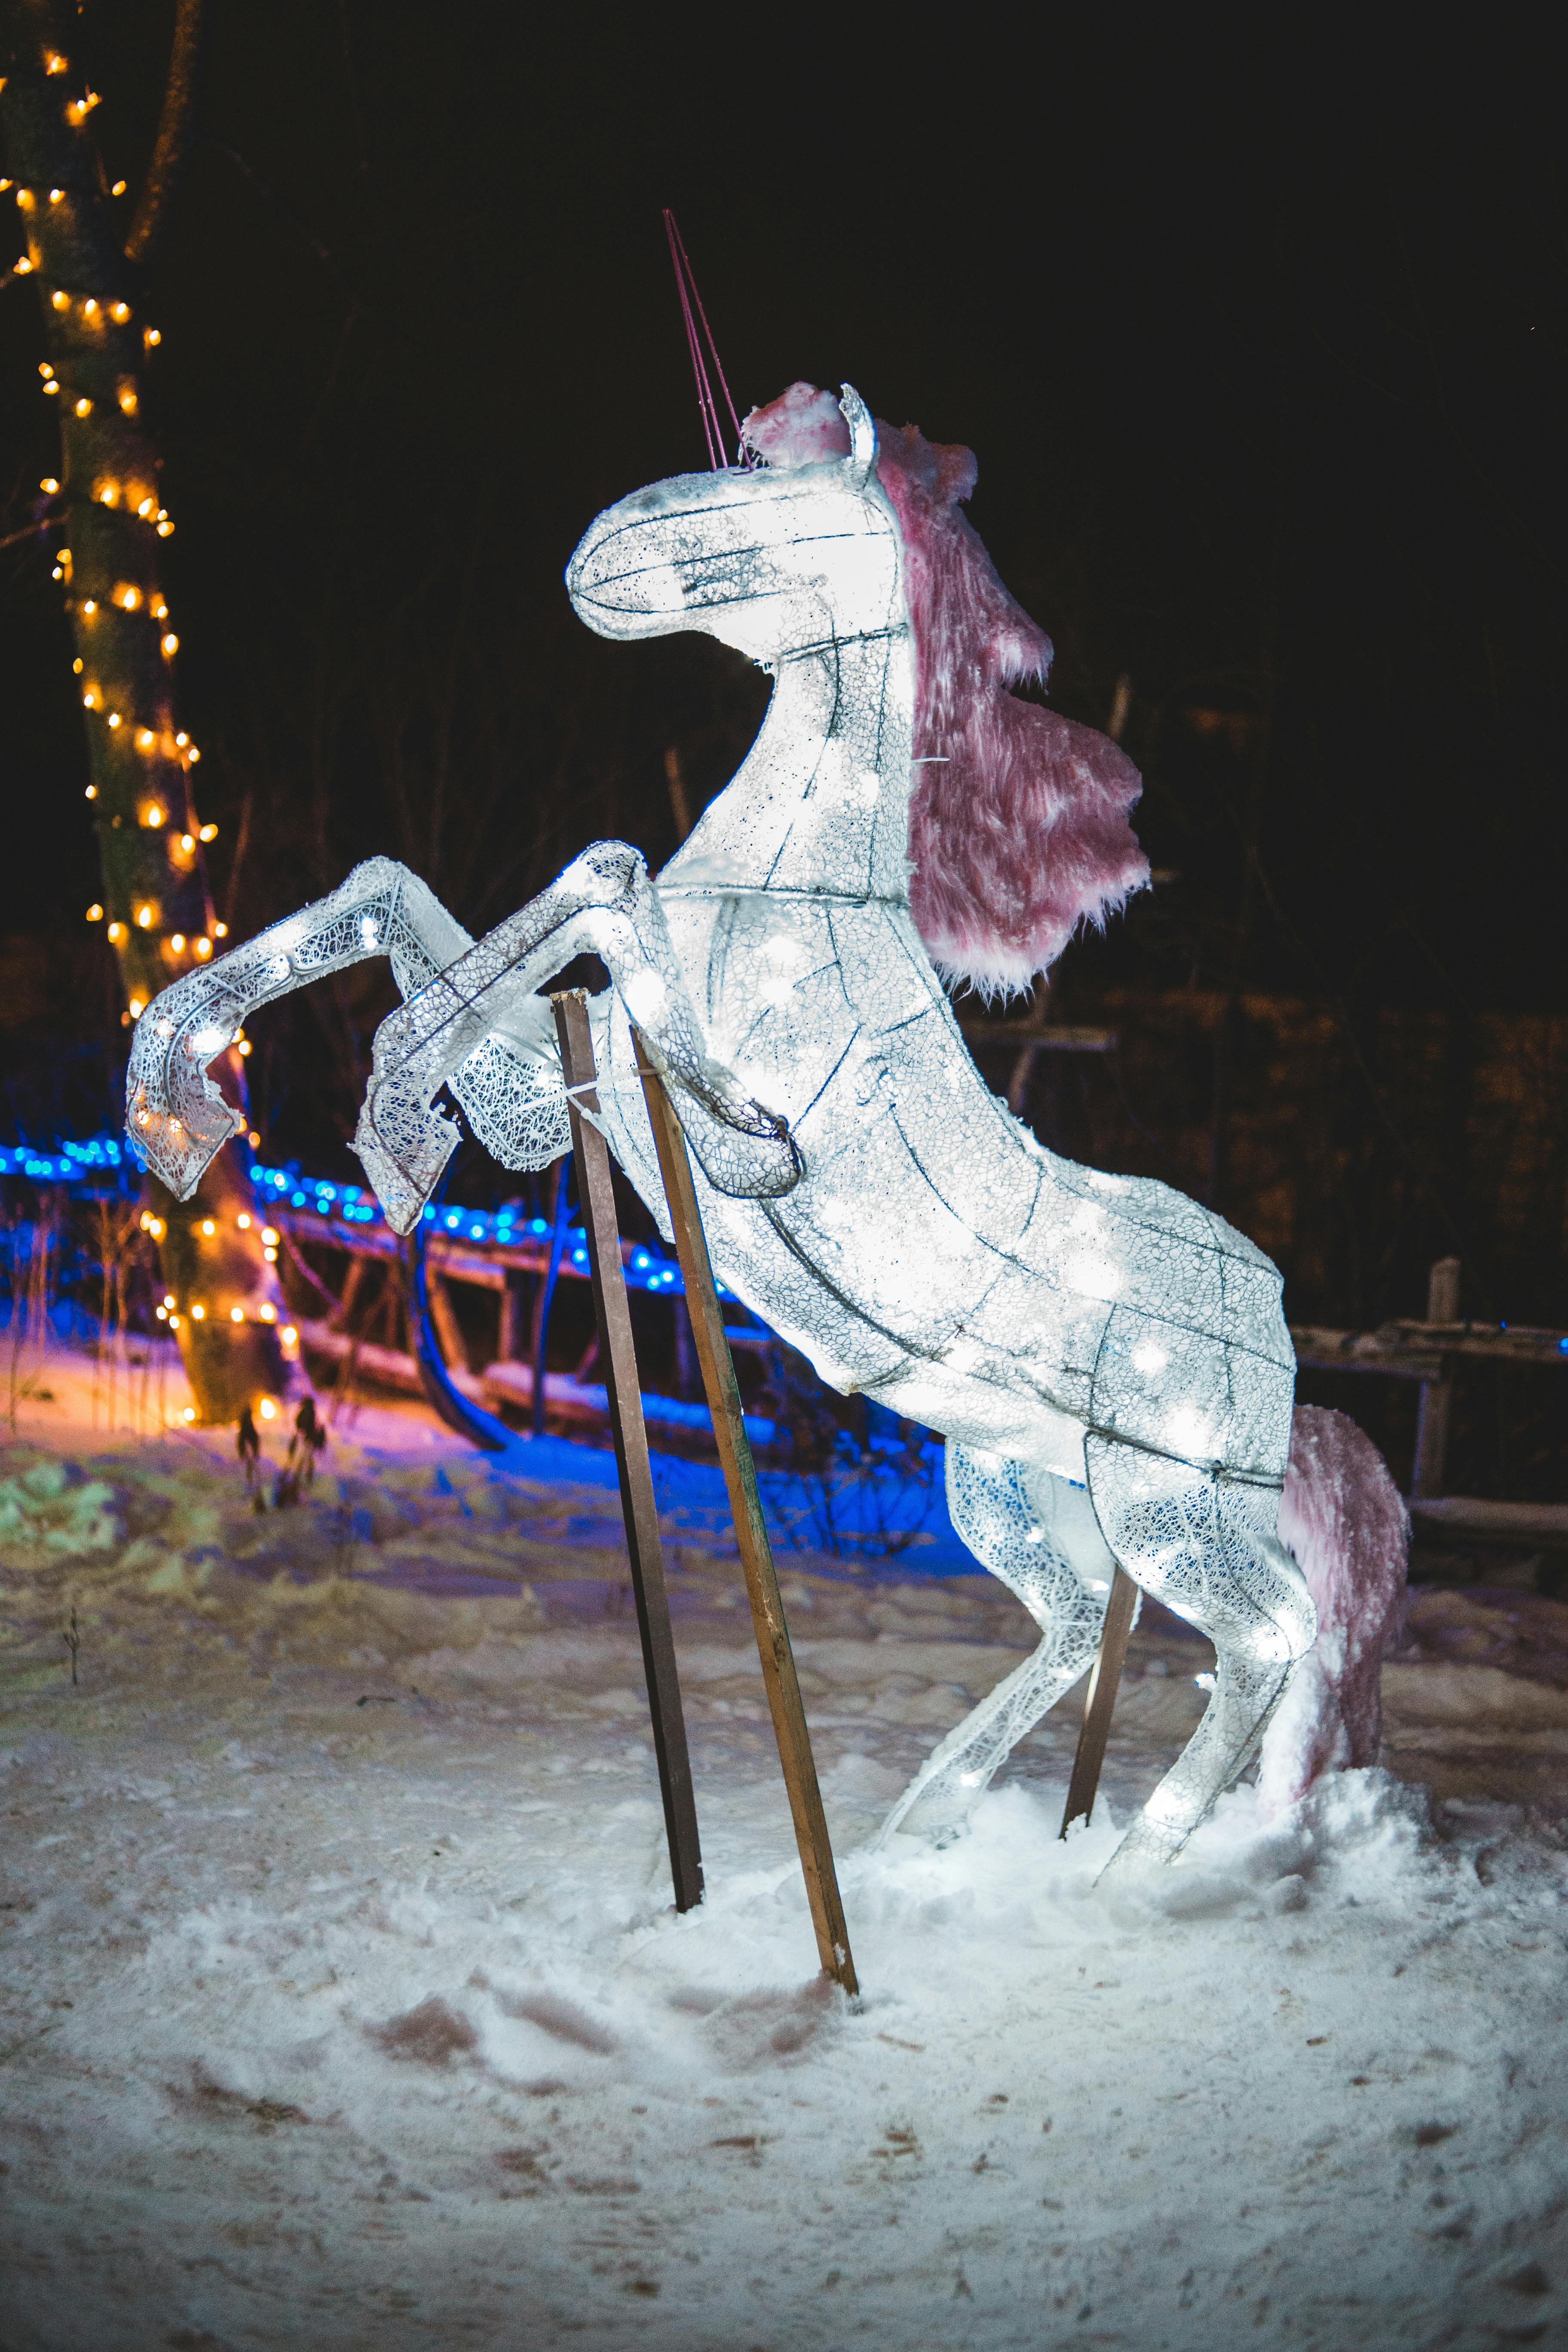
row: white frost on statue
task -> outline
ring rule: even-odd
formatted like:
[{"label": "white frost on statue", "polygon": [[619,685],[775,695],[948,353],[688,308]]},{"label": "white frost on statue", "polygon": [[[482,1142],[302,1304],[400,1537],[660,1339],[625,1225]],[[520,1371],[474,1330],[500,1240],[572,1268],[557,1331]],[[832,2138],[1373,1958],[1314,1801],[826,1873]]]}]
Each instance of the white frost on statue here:
[{"label": "white frost on statue", "polygon": [[585,949],[603,957],[615,984],[591,1009],[609,1143],[661,1226],[668,1230],[630,1030],[634,1019],[678,1097],[718,1275],[841,1391],[859,1391],[945,1436],[952,1520],[979,1559],[1017,1593],[1041,1629],[1038,1649],[939,1746],[888,1824],[951,1836],[1012,1747],[1088,1667],[1115,1562],[1214,1641],[1216,1685],[1201,1725],[1118,1851],[1116,1864],[1171,1858],[1248,1761],[1315,1624],[1308,1587],[1276,1532],[1290,1436],[1294,1364],[1275,1267],[1225,1221],[1157,1182],[1085,1171],[1046,1150],[986,1088],[958,1031],[942,974],[1018,986],[1147,875],[1125,819],[1139,782],[1110,742],[1006,692],[1049,662],[1049,643],[1006,594],[957,506],[973,485],[973,459],[874,423],[850,388],[840,405],[801,385],[747,422],[758,463],[656,483],[602,514],[573,556],[567,588],[588,625],[617,640],[703,629],[769,669],[777,683],[753,751],[656,882],[630,845],[596,844],[531,903],[476,944],[404,868],[375,859],[326,899],[162,993],[139,1024],[129,1081],[128,1134],[182,1196],[237,1123],[205,1068],[254,1007],[341,965],[386,953],[406,1003],[381,1024],[356,1148],[393,1225],[411,1229],[458,1138],[432,1100],[447,1083],[485,1145],[508,1167],[540,1166],[567,1148],[563,1095],[541,987]]}]

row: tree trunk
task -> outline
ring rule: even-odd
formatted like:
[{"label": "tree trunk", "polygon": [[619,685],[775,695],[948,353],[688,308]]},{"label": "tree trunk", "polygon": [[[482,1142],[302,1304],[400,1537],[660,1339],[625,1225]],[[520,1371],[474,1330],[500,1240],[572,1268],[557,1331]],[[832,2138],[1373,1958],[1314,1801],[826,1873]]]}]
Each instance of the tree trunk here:
[{"label": "tree trunk", "polygon": [[[174,530],[158,495],[159,457],[144,423],[143,371],[159,335],[145,315],[145,272],[122,248],[89,119],[96,100],[72,70],[62,22],[51,0],[8,0],[0,17],[9,47],[0,113],[26,250],[14,269],[37,278],[45,331],[42,390],[58,405],[61,439],[60,478],[43,482],[64,596],[71,621],[102,867],[103,898],[87,919],[106,921],[125,988],[128,1028],[163,986],[210,957],[225,929],[214,920],[201,845],[216,829],[198,824],[190,772],[201,755],[177,720],[173,668],[177,645],[158,570],[163,542]],[[243,1147],[228,1146],[186,1204],[149,1181],[142,1222],[160,1246],[163,1280],[199,1421],[224,1422],[283,1381],[278,1286],[251,1196]],[[191,107],[199,0],[183,0],[150,196],[137,215],[137,252],[150,251],[177,173]],[[235,1053],[225,1074],[243,1101],[242,1063]]]}]

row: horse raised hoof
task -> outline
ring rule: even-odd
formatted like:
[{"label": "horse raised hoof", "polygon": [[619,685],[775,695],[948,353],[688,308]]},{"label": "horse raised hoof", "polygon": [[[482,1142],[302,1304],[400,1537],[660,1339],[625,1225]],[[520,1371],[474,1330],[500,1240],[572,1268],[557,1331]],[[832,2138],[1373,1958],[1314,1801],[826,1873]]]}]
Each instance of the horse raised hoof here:
[{"label": "horse raised hoof", "polygon": [[373,1087],[363,1104],[353,1145],[392,1230],[405,1237],[413,1231],[461,1136],[456,1122],[421,1105],[413,1104],[391,1087]]},{"label": "horse raised hoof", "polygon": [[192,972],[162,992],[142,1015],[135,1028],[127,1079],[127,1135],[138,1155],[179,1201],[188,1200],[223,1144],[247,1128],[244,1115],[230,1106],[205,1072],[211,1059],[232,1045],[244,1017],[207,972]]}]

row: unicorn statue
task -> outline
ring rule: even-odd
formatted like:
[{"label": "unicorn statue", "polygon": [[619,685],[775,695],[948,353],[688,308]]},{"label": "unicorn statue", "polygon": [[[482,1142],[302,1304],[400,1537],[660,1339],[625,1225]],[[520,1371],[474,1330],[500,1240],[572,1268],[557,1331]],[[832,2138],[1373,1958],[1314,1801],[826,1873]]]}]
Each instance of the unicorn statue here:
[{"label": "unicorn statue", "polygon": [[637,1069],[645,1053],[675,1090],[716,1273],[830,1383],[943,1435],[952,1521],[978,1559],[1018,1596],[1040,1629],[1037,1648],[933,1750],[883,1830],[950,1840],[1009,1752],[1091,1664],[1115,1564],[1213,1641],[1217,1671],[1204,1718],[1115,1853],[1117,1871],[1173,1857],[1251,1757],[1316,1624],[1307,1583],[1276,1532],[1291,1433],[1294,1365],[1276,1267],[1219,1217],[1158,1182],[1081,1169],[1045,1149],[985,1087],[957,1027],[946,983],[1005,992],[1045,971],[1081,920],[1101,923],[1148,875],[1127,819],[1141,782],[1114,743],[1009,690],[1048,671],[1051,643],[1007,593],[961,509],[977,478],[971,453],[874,422],[859,397],[796,385],[747,419],[741,464],[641,488],[597,518],[570,560],[567,591],[586,625],[617,641],[701,629],[751,656],[776,683],[751,754],[655,881],[635,846],[599,842],[519,912],[476,942],[405,867],[372,858],[324,899],[164,990],[139,1021],[128,1081],[128,1136],[173,1191],[186,1198],[218,1146],[242,1125],[205,1072],[257,1006],[349,963],[385,955],[405,1003],[380,1025],[355,1147],[393,1227],[411,1231],[459,1136],[433,1101],[445,1085],[480,1140],[509,1169],[541,1168],[568,1150],[565,1093],[542,986],[584,950],[602,957],[613,985],[590,1005],[604,1131],[619,1163],[667,1234],[667,1213]]}]

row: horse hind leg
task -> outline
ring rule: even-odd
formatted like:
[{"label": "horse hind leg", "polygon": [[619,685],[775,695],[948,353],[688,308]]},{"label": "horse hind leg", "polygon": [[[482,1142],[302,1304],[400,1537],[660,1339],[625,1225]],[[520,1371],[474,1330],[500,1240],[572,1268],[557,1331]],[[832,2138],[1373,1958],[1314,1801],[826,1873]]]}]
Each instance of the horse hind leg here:
[{"label": "horse hind leg", "polygon": [[1316,1614],[1304,1578],[1277,1537],[1279,1489],[1234,1479],[1093,1436],[1086,1444],[1090,1491],[1099,1520],[1116,1555],[1140,1585],[1208,1635],[1217,1653],[1214,1692],[1199,1727],[1106,1866],[1118,1873],[1173,1859],[1219,1797],[1250,1764],[1296,1661],[1310,1648],[1316,1633]]},{"label": "horse hind leg", "polygon": [[947,1447],[947,1490],[952,1524],[976,1557],[1021,1599],[1043,1632],[1037,1650],[998,1685],[937,1747],[889,1815],[877,1842],[879,1845],[899,1830],[945,1843],[963,1832],[973,1807],[1009,1753],[1087,1669],[1094,1655],[1115,1562],[1099,1533],[1086,1490],[1013,1459],[992,1456],[952,1442]]}]

